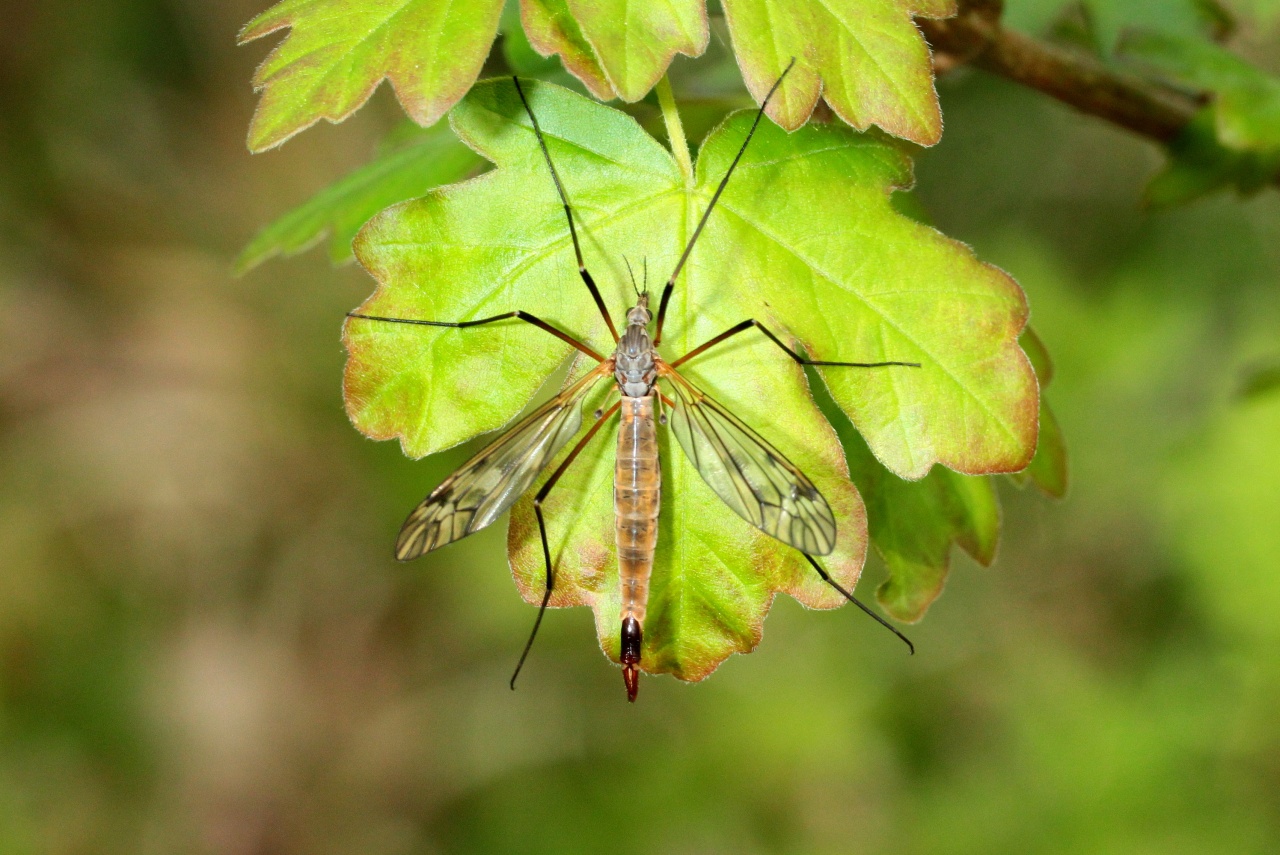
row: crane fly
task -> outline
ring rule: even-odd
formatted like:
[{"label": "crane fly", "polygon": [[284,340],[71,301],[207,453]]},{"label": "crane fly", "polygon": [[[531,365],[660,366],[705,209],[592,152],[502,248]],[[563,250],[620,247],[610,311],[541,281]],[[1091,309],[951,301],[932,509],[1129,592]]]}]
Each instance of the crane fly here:
[{"label": "crane fly", "polygon": [[[649,288],[636,288],[637,302],[627,313],[620,334],[583,259],[573,212],[539,125],[517,77],[513,79],[564,209],[580,275],[616,343],[612,354],[604,355],[550,323],[522,310],[461,322],[382,317],[351,312],[348,317],[372,321],[463,329],[510,320],[524,321],[564,341],[597,363],[593,369],[504,433],[446,479],[412,511],[400,531],[395,552],[397,559],[410,560],[489,526],[524,494],[558,453],[578,435],[583,423],[582,402],[596,385],[612,377],[620,399],[606,410],[596,410],[594,422],[538,491],[533,503],[540,535],[547,580],[539,611],[510,683],[512,689],[534,642],[556,581],[542,506],[550,491],[614,413],[619,415],[614,487],[615,525],[621,601],[620,660],[629,701],[637,698],[645,613],[657,539],[661,489],[657,425],[668,425],[691,463],[710,487],[734,512],[763,532],[799,550],[824,581],[914,649],[909,640],[832,578],[814,558],[833,552],[838,527],[830,506],[812,482],[781,452],[679,372],[679,365],[748,330],[757,330],[801,365],[860,368],[919,367],[919,363],[899,362],[854,363],[811,360],[792,349],[758,320],[747,319],[669,362],[658,353],[667,309],[676,281],[757,128],[769,102],[794,64],[794,59],[770,89],[736,155],[717,188],[662,291],[653,335]],[[660,391],[659,381],[667,383],[671,396]]]}]

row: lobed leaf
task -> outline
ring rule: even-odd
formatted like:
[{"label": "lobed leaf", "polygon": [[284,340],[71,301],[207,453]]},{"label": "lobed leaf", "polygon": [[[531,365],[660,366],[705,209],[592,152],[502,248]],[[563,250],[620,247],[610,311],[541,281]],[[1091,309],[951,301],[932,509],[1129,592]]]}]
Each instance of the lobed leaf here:
[{"label": "lobed leaf", "polygon": [[338,123],[362,106],[384,78],[390,81],[404,110],[422,126],[432,125],[474,84],[495,37],[503,0],[470,0],[464,3],[442,3],[437,0],[283,0],[250,22],[239,35],[241,45],[288,27],[290,33],[257,70],[253,85],[262,96],[250,126],[249,146],[254,152],[273,148],[323,118]]},{"label": "lobed leaf", "polygon": [[567,0],[523,0],[520,4],[521,22],[529,42],[543,56],[559,55],[565,68],[581,80],[591,93],[601,100],[609,100],[616,95],[594,51],[571,12]]},{"label": "lobed leaf", "polygon": [[662,77],[676,52],[696,57],[705,51],[710,33],[704,0],[671,0],[665,3],[637,3],[630,0],[521,0],[522,21],[530,41],[543,55],[559,54],[566,67],[603,101],[615,97],[634,102],[645,96]]},{"label": "lobed leaf", "polygon": [[658,3],[629,0],[564,0],[586,41],[591,47],[612,89],[625,101],[636,102],[649,92],[662,76],[676,53],[698,56],[707,48],[709,29],[705,0],[668,0]]},{"label": "lobed leaf", "polygon": [[352,241],[361,226],[377,213],[395,203],[422,195],[432,188],[459,179],[480,166],[481,160],[443,127],[418,133],[413,141],[385,152],[262,229],[241,253],[236,262],[237,273],[245,273],[275,255],[292,255],[302,252],[329,235],[329,256],[335,264],[352,259]]},{"label": "lobed leaf", "polygon": [[[917,360],[923,369],[821,369],[823,381],[879,459],[897,474],[921,478],[937,463],[974,474],[1019,470],[1032,458],[1039,391],[1030,364],[1017,344],[1028,311],[1020,288],[1003,273],[977,261],[966,247],[893,211],[888,195],[910,181],[910,162],[892,146],[840,126],[805,128],[790,135],[764,122],[706,228],[672,298],[661,352],[671,359],[751,316],[819,359],[846,361]],[[567,225],[528,120],[509,81],[481,82],[450,116],[455,132],[498,168],[482,176],[390,209],[367,225],[356,240],[356,255],[379,282],[363,313],[457,322],[524,308],[607,351],[612,345],[576,273]],[[734,114],[705,140],[693,177],[629,117],[558,87],[531,82],[525,86],[579,221],[585,258],[616,318],[634,300],[623,257],[656,287],[668,274],[752,122],[751,113]],[[709,674],[729,654],[753,649],[775,593],[784,592],[815,608],[841,603],[796,552],[753,529],[718,500],[662,429],[664,500],[642,668],[694,680]],[[430,453],[511,421],[572,350],[529,324],[510,322],[462,331],[351,321],[346,326],[348,411],[358,428],[376,438],[398,437],[412,456]],[[741,335],[680,369],[793,460],[822,490],[840,521],[836,552],[823,563],[846,586],[855,583],[866,548],[866,515],[832,427],[814,402],[799,366],[755,332]],[[616,658],[618,602],[612,511],[611,437],[606,434],[578,458],[544,504],[557,574],[554,605],[592,605],[605,652]],[[514,575],[526,599],[541,599],[544,569],[528,496],[514,509],[509,537]]]},{"label": "lobed leaf", "polygon": [[746,85],[759,103],[794,56],[797,63],[770,104],[769,114],[780,126],[794,130],[805,123],[821,96],[841,119],[861,131],[874,124],[894,135],[924,145],[933,145],[941,138],[942,126],[929,49],[911,17],[941,18],[956,14],[953,0],[724,0],[723,6]]},{"label": "lobed leaf", "polygon": [[[247,25],[239,36],[241,44],[286,28],[292,31],[259,68],[253,83],[262,96],[250,127],[249,146],[254,152],[272,148],[322,118],[338,123],[362,106],[383,79],[389,79],[408,115],[423,126],[431,125],[470,88],[483,65],[499,23],[502,0],[446,3],[434,0],[282,0]],[[928,48],[911,18],[955,15],[955,0],[726,0],[723,4],[744,79],[759,102],[794,56],[798,65],[770,107],[771,116],[789,130],[803,125],[821,96],[848,123],[862,130],[874,124],[895,135],[929,146],[940,138],[941,123]],[[597,98],[637,101],[653,88],[677,53],[698,56],[707,48],[710,33],[705,0],[669,0],[660,4],[628,0],[520,0],[520,19],[529,44],[544,56],[557,55]]]}]

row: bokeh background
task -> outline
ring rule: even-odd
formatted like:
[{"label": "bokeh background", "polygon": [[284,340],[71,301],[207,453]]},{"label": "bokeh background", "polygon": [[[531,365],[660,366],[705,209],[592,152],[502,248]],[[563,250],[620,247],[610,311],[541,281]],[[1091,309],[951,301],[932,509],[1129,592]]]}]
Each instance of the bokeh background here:
[{"label": "bokeh background", "polygon": [[[1280,192],[1243,200],[1223,195],[1175,211],[1143,211],[1142,189],[1161,161],[1155,147],[992,77],[961,71],[941,81],[947,136],[919,160],[919,200],[938,225],[1020,279],[1059,371],[1050,393],[1072,448],[1072,492],[1058,504],[1003,484],[1005,534],[995,567],[982,570],[959,554],[945,594],[914,632],[916,658],[852,609],[816,614],[780,599],[756,654],[734,658],[698,687],[647,679],[640,704],[629,706],[582,610],[551,613],[519,692],[505,686],[533,614],[509,581],[500,525],[415,565],[395,565],[389,549],[403,516],[466,452],[415,463],[353,431],[341,410],[339,322],[372,288],[358,267],[331,269],[320,251],[233,278],[232,259],[259,227],[365,160],[399,115],[385,89],[350,123],[317,127],[266,156],[245,152],[252,70],[268,47],[234,48],[234,33],[266,0],[2,0],[0,24],[0,852],[7,853],[796,853],[1272,853],[1280,851],[1280,331]],[[1246,16],[1232,47],[1280,73],[1280,34]],[[1013,1],[1013,21],[1040,27],[1055,3]],[[862,592],[883,578],[873,560]]]}]

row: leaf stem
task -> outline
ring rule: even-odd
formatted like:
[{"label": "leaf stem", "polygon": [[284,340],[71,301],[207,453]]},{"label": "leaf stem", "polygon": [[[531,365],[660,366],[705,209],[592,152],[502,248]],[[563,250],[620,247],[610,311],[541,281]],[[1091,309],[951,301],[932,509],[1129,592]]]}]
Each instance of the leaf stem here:
[{"label": "leaf stem", "polygon": [[676,104],[672,88],[668,77],[665,73],[657,84],[656,91],[667,131],[672,152],[688,184],[693,181],[693,167],[687,142]]}]

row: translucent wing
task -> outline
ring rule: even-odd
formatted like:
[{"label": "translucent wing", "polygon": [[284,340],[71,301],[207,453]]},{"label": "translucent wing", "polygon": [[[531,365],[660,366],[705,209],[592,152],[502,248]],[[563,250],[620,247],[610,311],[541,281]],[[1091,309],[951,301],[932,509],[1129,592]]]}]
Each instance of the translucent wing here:
[{"label": "translucent wing", "polygon": [[670,381],[676,395],[670,425],[685,453],[704,480],[731,509],[762,531],[810,555],[827,555],[834,549],[837,529],[833,513],[823,496],[808,478],[769,443],[674,370],[663,366],[662,372]]},{"label": "translucent wing", "polygon": [[582,421],[581,402],[593,385],[611,371],[612,362],[605,362],[498,438],[450,476],[413,510],[401,529],[395,548],[398,560],[409,560],[486,527],[511,506],[531,485],[539,473],[580,429]]}]

